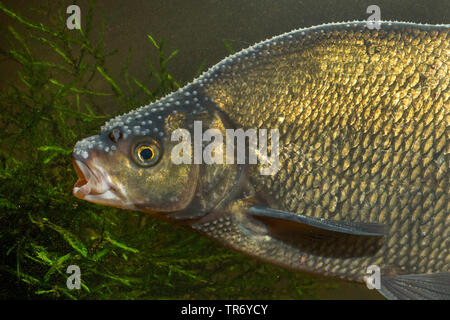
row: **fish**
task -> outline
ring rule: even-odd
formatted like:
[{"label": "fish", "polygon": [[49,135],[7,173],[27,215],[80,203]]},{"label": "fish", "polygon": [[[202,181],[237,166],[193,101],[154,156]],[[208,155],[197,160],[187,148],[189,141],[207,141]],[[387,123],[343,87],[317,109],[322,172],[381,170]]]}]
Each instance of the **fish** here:
[{"label": "fish", "polygon": [[[73,190],[75,197],[96,203],[137,211],[180,225],[254,258],[300,272],[308,272],[367,284],[389,299],[450,299],[449,235],[450,231],[449,171],[450,157],[449,25],[432,25],[401,22],[380,21],[380,28],[369,28],[366,20],[327,24],[295,30],[263,41],[226,58],[183,87],[154,102],[109,120],[96,135],[83,139],[75,145],[72,157],[78,179]],[[244,133],[245,160],[239,162],[236,149],[223,154],[238,138],[220,138],[239,131]],[[198,161],[208,148],[215,161]],[[259,131],[258,150],[252,140],[250,130]],[[259,161],[250,161],[251,150]],[[263,157],[265,151],[277,157]]]}]

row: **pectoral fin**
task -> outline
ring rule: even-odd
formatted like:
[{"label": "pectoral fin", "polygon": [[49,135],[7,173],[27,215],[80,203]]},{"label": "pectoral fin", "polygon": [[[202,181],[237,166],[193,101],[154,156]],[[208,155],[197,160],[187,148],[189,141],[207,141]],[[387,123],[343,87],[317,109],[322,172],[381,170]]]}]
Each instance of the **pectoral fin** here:
[{"label": "pectoral fin", "polygon": [[387,298],[397,300],[420,300],[424,299],[435,300],[450,300],[450,272],[442,272],[444,273],[426,274],[415,274],[391,276],[381,276],[381,287],[378,291]]},{"label": "pectoral fin", "polygon": [[299,270],[309,270],[313,269],[318,272],[320,268],[316,270],[313,260],[319,257],[349,258],[374,255],[384,243],[384,227],[377,224],[357,223],[345,223],[337,221],[322,220],[296,214],[255,206],[244,201],[238,201],[219,212],[213,212],[191,225],[195,229],[234,249],[269,262]]},{"label": "pectoral fin", "polygon": [[372,223],[354,222],[340,221],[324,219],[320,219],[299,214],[257,206],[253,206],[248,209],[249,214],[255,217],[267,218],[272,219],[297,223],[328,231],[352,235],[367,236],[376,236],[381,237],[386,235],[386,227],[382,224]]}]

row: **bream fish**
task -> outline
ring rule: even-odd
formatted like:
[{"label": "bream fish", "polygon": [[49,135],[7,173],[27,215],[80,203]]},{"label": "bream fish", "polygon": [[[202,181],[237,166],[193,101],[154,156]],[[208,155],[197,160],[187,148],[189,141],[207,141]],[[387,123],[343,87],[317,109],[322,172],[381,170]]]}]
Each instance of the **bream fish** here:
[{"label": "bream fish", "polygon": [[[367,268],[379,268],[381,280],[377,289],[389,299],[450,299],[449,239],[450,229],[449,173],[450,165],[449,122],[450,118],[449,63],[449,25],[426,25],[397,22],[381,22],[381,29],[368,29],[366,21],[322,25],[293,31],[256,44],[223,60],[191,83],[164,98],[106,122],[99,134],[77,142],[72,157],[79,179],[73,190],[75,196],[93,202],[147,213],[159,218],[186,226],[240,252],[287,268],[362,282],[375,279],[367,273]],[[201,123],[203,132],[212,129],[226,136],[230,129],[276,130],[277,136],[266,135],[267,152],[277,153],[273,160],[258,163],[223,161],[207,163],[173,161],[174,150],[191,160],[195,151],[209,143],[196,132],[196,124]],[[191,136],[180,148],[180,132]],[[271,174],[261,174],[268,164],[276,167]],[[225,141],[215,138],[216,145],[226,148]],[[211,153],[220,156],[220,148]]]}]

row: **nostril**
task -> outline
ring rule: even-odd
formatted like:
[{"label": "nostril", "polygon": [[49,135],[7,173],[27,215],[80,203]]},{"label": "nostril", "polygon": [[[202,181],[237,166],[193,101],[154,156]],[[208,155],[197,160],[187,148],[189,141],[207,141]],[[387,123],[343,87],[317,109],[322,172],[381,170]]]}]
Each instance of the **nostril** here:
[{"label": "nostril", "polygon": [[120,129],[119,128],[115,128],[110,132],[108,136],[113,142],[117,143],[123,136],[123,135]]}]

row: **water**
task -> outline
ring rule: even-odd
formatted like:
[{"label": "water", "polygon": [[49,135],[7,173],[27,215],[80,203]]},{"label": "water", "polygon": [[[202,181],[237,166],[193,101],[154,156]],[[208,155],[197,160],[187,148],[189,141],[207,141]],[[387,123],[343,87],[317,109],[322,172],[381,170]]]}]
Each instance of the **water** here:
[{"label": "water", "polygon": [[[146,37],[149,33],[156,39],[165,39],[168,53],[179,48],[179,54],[171,63],[169,68],[172,75],[182,83],[189,82],[201,64],[205,63],[207,67],[214,65],[228,54],[224,43],[226,39],[236,51],[265,39],[295,29],[324,23],[351,20],[363,20],[367,18],[366,8],[373,3],[381,7],[381,19],[386,20],[395,20],[437,24],[449,22],[450,2],[443,0],[425,0],[371,1],[287,0],[229,0],[225,1],[215,0],[182,1],[168,0],[155,0],[151,1],[139,0],[130,1],[119,0],[115,1],[99,1],[96,5],[96,12],[104,12],[105,24],[105,46],[107,50],[120,49],[119,54],[111,58],[108,67],[117,75],[130,47],[133,53],[129,72],[141,80],[145,78],[148,68],[143,66],[147,61],[147,56],[152,47]],[[369,291],[363,286],[342,281],[337,289],[321,289],[316,293],[321,297],[327,299],[381,299],[380,295],[374,291]],[[8,75],[15,71],[15,66],[4,61],[0,61],[1,78],[0,85],[4,86],[10,82]],[[26,12],[30,2],[26,0],[5,0],[3,4],[20,12]],[[87,10],[87,1],[80,1],[82,16]],[[34,6],[47,1],[32,1]],[[9,19],[0,21],[2,25],[9,24]],[[111,103],[106,98],[104,104]],[[110,112],[114,112],[113,105]]]}]

